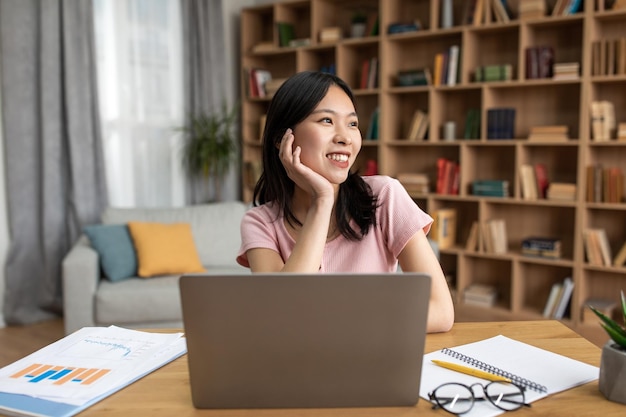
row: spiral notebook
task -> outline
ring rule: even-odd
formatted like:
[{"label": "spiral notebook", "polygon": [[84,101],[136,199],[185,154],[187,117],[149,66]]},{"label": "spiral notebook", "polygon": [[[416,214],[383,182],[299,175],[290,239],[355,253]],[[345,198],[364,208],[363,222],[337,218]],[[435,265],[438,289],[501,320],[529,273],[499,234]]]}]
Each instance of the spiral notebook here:
[{"label": "spiral notebook", "polygon": [[[420,396],[428,400],[428,393],[442,384],[450,382],[469,384],[477,383],[488,384],[486,380],[447,369],[434,364],[431,360],[439,360],[461,364],[506,377],[525,388],[526,402],[530,403],[545,397],[597,379],[600,368],[500,335],[495,337],[464,345],[447,348],[424,355],[422,371],[422,383],[420,389]],[[486,402],[475,402],[473,409],[463,417],[480,416],[496,416],[504,412]]]}]

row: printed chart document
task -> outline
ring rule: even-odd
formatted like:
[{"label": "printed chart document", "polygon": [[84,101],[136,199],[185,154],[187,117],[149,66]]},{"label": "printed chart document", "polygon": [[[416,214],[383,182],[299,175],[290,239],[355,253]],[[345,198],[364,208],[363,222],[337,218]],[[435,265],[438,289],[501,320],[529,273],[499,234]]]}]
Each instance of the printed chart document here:
[{"label": "printed chart document", "polygon": [[[511,379],[519,381],[518,385],[525,385],[525,399],[528,404],[552,394],[560,392],[598,379],[600,368],[500,335],[495,337],[473,343],[436,351],[424,355],[420,393],[421,397],[428,400],[428,393],[445,383],[455,382],[470,385],[476,383],[487,385],[490,381],[444,368],[432,363],[432,360],[440,360],[480,369],[487,365],[494,367],[489,369],[491,373],[507,376]],[[463,417],[489,417],[505,413],[486,401],[475,402],[473,408]],[[474,392],[477,397],[483,397],[482,388],[475,387]]]},{"label": "printed chart document", "polygon": [[85,327],[5,367],[0,370],[0,412],[20,416],[45,416],[62,417],[71,416],[169,362],[186,353],[186,343],[182,333],[153,333],[126,329],[114,326],[108,327]]}]

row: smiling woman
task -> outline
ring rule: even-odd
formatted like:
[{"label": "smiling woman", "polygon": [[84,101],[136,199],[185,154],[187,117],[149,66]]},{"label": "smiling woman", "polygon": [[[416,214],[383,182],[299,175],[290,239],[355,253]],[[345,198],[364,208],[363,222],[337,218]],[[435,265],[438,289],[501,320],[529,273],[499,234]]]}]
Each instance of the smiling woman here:
[{"label": "smiling woman", "polygon": [[431,275],[432,289],[429,305],[428,331],[447,331],[452,326],[454,315],[450,294],[437,258],[426,237],[433,219],[418,207],[398,181],[386,176],[362,176],[351,170],[361,149],[362,140],[352,91],[342,79],[328,73],[304,71],[292,76],[283,83],[270,102],[263,138],[263,172],[254,190],[254,207],[247,212],[242,222],[242,243],[237,260],[241,265],[251,268],[252,272],[343,273],[396,273],[399,264],[404,272],[423,272]]}]

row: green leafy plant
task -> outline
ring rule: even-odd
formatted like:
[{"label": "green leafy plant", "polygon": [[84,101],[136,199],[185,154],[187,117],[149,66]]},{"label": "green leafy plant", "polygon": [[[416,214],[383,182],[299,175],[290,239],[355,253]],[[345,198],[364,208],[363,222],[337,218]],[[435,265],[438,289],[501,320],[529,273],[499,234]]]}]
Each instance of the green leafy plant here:
[{"label": "green leafy plant", "polygon": [[215,189],[216,199],[221,200],[221,188],[222,180],[228,172],[232,163],[235,159],[237,148],[237,139],[234,131],[238,114],[236,105],[229,109],[225,102],[219,111],[211,114],[202,113],[189,116],[188,124],[180,129],[185,135],[182,158],[185,170],[190,177],[199,177],[206,180],[212,178]]},{"label": "green leafy plant", "polygon": [[353,24],[358,23],[366,23],[367,21],[367,15],[364,11],[360,10],[358,10],[354,12],[352,16],[351,21]]},{"label": "green leafy plant", "polygon": [[[614,320],[596,309],[592,306],[589,306],[592,311],[601,319],[601,324],[602,326],[613,341],[623,349],[626,349],[626,327],[619,324]],[[625,325],[626,323],[626,298],[623,291],[621,291],[621,297],[622,315]]]}]

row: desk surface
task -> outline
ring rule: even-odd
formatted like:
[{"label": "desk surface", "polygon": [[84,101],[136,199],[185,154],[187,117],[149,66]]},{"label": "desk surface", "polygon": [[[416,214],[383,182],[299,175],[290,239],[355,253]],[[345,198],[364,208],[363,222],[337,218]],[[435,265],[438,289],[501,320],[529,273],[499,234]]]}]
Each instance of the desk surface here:
[{"label": "desk surface", "polygon": [[[105,416],[148,416],[152,417],[220,416],[232,417],[265,416],[305,417],[332,416],[348,417],[379,416],[417,416],[430,415],[443,417],[451,415],[441,410],[432,410],[429,402],[420,398],[416,407],[378,408],[255,410],[197,410],[192,406],[186,355],[180,358],[89,408],[79,415],[83,417]],[[476,341],[501,334],[596,366],[600,364],[601,349],[557,321],[514,321],[508,322],[457,323],[449,333],[429,334],[426,340],[426,352]],[[533,403],[531,408],[516,411],[514,417],[546,415],[557,416],[575,415],[580,416],[623,416],[626,412],[626,406],[608,401],[599,391],[597,380],[587,384],[559,393]]]}]

